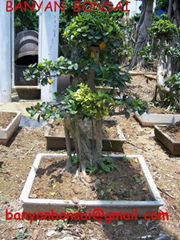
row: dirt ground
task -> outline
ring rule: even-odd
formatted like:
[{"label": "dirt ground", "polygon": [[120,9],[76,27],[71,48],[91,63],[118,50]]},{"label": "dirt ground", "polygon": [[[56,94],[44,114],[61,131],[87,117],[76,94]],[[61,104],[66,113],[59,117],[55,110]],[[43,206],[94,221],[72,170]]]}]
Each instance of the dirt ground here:
[{"label": "dirt ground", "polygon": [[13,113],[1,112],[0,112],[0,128],[6,128],[12,120],[12,119],[17,115]]},{"label": "dirt ground", "polygon": [[91,184],[84,184],[83,177],[79,175],[74,182],[74,177],[76,173],[77,168],[77,164],[74,164],[69,172],[60,173],[65,166],[67,159],[63,157],[58,159],[53,159],[44,158],[41,162],[37,171],[37,172],[30,195],[30,198],[34,198],[55,199],[64,200],[62,199],[70,200],[74,198],[81,200],[129,200],[129,201],[133,200],[138,201],[153,200],[148,190],[147,184],[144,178],[138,162],[137,158],[127,159],[129,158],[120,158],[112,162],[114,167],[112,171],[108,172],[108,179],[107,176],[107,172],[102,172],[102,170],[96,171],[95,173],[88,176],[88,179]]},{"label": "dirt ground", "polygon": [[180,140],[180,122],[178,122],[178,124],[167,126],[160,127],[162,128],[160,129],[164,131],[163,132],[167,134],[173,139],[174,139],[174,140],[179,142]]},{"label": "dirt ground", "polygon": [[[0,145],[0,235],[0,239],[4,240],[19,239],[43,240],[50,239],[55,240],[59,239],[68,240],[133,240],[150,239],[157,240],[180,239],[180,191],[179,187],[180,179],[180,157],[173,157],[160,143],[155,140],[153,128],[145,127],[141,127],[132,115],[128,120],[124,116],[116,115],[111,117],[119,122],[127,141],[123,146],[124,153],[129,154],[142,154],[146,160],[155,182],[165,203],[161,210],[169,213],[169,221],[146,221],[142,220],[136,221],[120,221],[107,224],[100,222],[72,223],[64,222],[63,228],[54,221],[40,221],[34,222],[30,225],[29,221],[25,221],[5,220],[5,211],[18,212],[22,210],[22,206],[19,200],[20,195],[30,169],[37,153],[42,152],[54,152],[46,150],[46,142],[44,136],[44,127],[33,129],[29,127],[23,128],[18,130],[7,146]],[[151,101],[153,95],[152,90],[156,84],[152,80],[147,84],[144,77],[140,76],[135,76],[131,84],[130,91],[138,93],[144,100]],[[161,111],[166,112],[166,108]],[[154,110],[153,104],[150,104]],[[58,154],[60,151],[56,151]]]}]

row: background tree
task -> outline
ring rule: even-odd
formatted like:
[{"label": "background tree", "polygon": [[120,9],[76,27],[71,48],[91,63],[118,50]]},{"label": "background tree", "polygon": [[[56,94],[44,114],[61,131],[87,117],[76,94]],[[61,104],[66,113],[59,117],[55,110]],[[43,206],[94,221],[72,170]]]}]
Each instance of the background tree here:
[{"label": "background tree", "polygon": [[[168,12],[168,16],[172,23],[176,24],[177,27],[180,27],[180,5],[178,0],[169,0]],[[176,54],[174,57],[172,55],[172,73],[176,73],[180,72],[180,63],[179,59]],[[177,48],[180,44],[180,37],[176,36],[173,41],[172,46],[173,48],[174,46],[174,51],[178,52],[178,50]]]},{"label": "background tree", "polygon": [[[166,79],[170,77],[172,73],[171,57],[174,56],[174,49],[176,52],[177,48],[172,47],[172,45],[174,37],[179,35],[179,30],[176,26],[176,25],[171,23],[170,20],[168,20],[166,15],[164,15],[162,19],[155,21],[152,25],[150,29],[150,35],[153,39],[153,43],[152,48],[154,48],[156,52],[158,57],[157,76],[157,88],[159,91],[160,97],[162,101],[163,99],[168,96],[170,91],[165,84]],[[155,97],[156,99],[156,94]]]},{"label": "background tree", "polygon": [[[15,35],[16,34],[21,31],[26,30],[34,30],[38,31],[38,17],[36,13],[37,12],[33,12],[29,9],[28,8],[26,12],[22,12],[19,10],[16,11],[14,15]],[[18,3],[19,2],[23,3],[22,4],[22,6],[24,2],[27,2],[30,6],[32,5],[32,1],[30,0],[16,0],[14,1],[15,7]]]},{"label": "background tree", "polygon": [[141,9],[141,13],[140,17],[136,30],[136,37],[134,51],[132,60],[131,64],[131,68],[132,68],[138,65],[140,68],[142,64],[141,60],[139,63],[138,55],[139,51],[146,46],[148,39],[148,28],[151,26],[153,18],[153,6],[154,0],[144,0],[142,3]]}]

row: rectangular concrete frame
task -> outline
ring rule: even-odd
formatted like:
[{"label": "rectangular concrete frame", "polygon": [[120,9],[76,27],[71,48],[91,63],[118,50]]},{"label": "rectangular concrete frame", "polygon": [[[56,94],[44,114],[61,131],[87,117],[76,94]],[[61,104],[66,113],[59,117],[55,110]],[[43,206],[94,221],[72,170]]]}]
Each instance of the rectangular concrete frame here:
[{"label": "rectangular concrete frame", "polygon": [[[147,182],[150,193],[154,200],[150,201],[137,201],[115,200],[110,201],[106,200],[79,200],[78,205],[81,206],[86,207],[86,209],[90,209],[101,208],[105,211],[109,211],[114,212],[114,211],[123,212],[129,212],[136,208],[138,211],[139,216],[143,216],[144,212],[157,212],[159,207],[164,204],[162,200],[158,190],[152,178],[151,174],[145,161],[142,155],[129,155],[119,154],[117,155],[113,154],[104,155],[102,156],[107,156],[116,159],[125,156],[129,158],[138,158],[142,171]],[[39,164],[44,157],[52,159],[53,158],[57,158],[67,156],[67,154],[45,154],[40,153],[36,157],[29,174],[25,183],[24,187],[20,196],[20,199],[22,203],[24,212],[48,212],[53,210],[59,213],[63,211],[68,207],[77,207],[77,203],[75,203],[71,200],[41,199],[29,198],[29,197]]]},{"label": "rectangular concrete frame", "polygon": [[10,138],[18,127],[21,119],[21,112],[13,111],[0,111],[0,112],[4,112],[4,113],[8,112],[12,113],[16,113],[16,115],[12,120],[7,127],[2,129],[0,127],[0,144],[6,145]]},{"label": "rectangular concrete frame", "polygon": [[169,149],[170,152],[174,155],[180,155],[180,140],[179,142],[174,140],[167,134],[160,129],[160,127],[156,126],[154,126],[155,137],[168,149]]},{"label": "rectangular concrete frame", "polygon": [[[126,140],[122,131],[117,123],[117,121],[113,120],[104,120],[104,122],[114,122],[114,123],[116,126],[117,132],[119,136],[117,139],[108,139],[104,138],[103,141],[103,151],[121,152],[122,152],[122,147],[124,143]],[[66,149],[66,145],[65,136],[54,136],[50,135],[50,127],[47,127],[45,134],[46,142],[47,149],[62,150]]]},{"label": "rectangular concrete frame", "polygon": [[180,121],[180,114],[164,114],[148,113],[143,113],[141,116],[137,111],[135,114],[135,118],[139,121],[142,126],[146,126],[150,127],[156,125],[167,125]]}]

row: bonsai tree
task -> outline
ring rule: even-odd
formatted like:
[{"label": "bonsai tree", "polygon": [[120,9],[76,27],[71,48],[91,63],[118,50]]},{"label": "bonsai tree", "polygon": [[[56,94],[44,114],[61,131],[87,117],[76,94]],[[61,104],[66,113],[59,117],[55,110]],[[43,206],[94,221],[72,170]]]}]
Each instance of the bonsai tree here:
[{"label": "bonsai tree", "polygon": [[[26,80],[37,78],[42,85],[53,83],[53,77],[63,74],[70,74],[72,78],[72,85],[65,91],[64,95],[55,94],[57,101],[54,103],[43,103],[26,109],[33,116],[38,114],[38,118],[42,117],[43,119],[54,118],[52,119],[64,118],[64,127],[67,151],[69,158],[64,170],[68,170],[71,165],[72,151],[70,136],[73,138],[76,153],[80,163],[78,171],[82,171],[84,177],[86,178],[86,167],[98,167],[98,165],[103,163],[102,154],[102,129],[103,117],[113,113],[115,106],[124,104],[124,110],[128,116],[131,111],[144,111],[146,106],[144,102],[136,99],[132,99],[124,95],[117,100],[116,97],[118,87],[118,92],[122,92],[127,84],[130,80],[128,73],[120,71],[118,62],[119,52],[123,47],[123,28],[117,22],[113,15],[106,13],[93,12],[95,13],[84,13],[80,14],[74,18],[70,25],[66,27],[63,35],[73,50],[71,56],[71,60],[61,56],[55,61],[45,60],[41,63],[31,65],[25,73]],[[99,85],[111,86],[110,90],[105,91],[97,91],[96,86]],[[90,142],[88,129],[91,125],[92,138]]]},{"label": "bonsai tree", "polygon": [[169,89],[170,90],[169,93],[164,100],[165,100],[165,102],[169,105],[170,109],[177,111],[180,111],[180,73],[175,73],[177,74],[173,74],[168,78],[167,78],[165,82],[165,87],[166,85]]},{"label": "bonsai tree", "polygon": [[[169,92],[169,88],[165,85],[165,82],[166,78],[170,77],[171,73],[172,73],[171,62],[171,58],[176,51],[178,47],[179,46],[175,47],[175,46],[172,48],[173,44],[173,38],[179,34],[179,30],[176,26],[176,25],[171,23],[170,20],[167,19],[166,14],[163,18],[153,23],[150,29],[150,35],[153,39],[153,43],[152,47],[155,50],[158,57],[157,74],[157,90],[159,90],[159,92],[161,100],[163,100],[165,96],[166,97]],[[155,95],[155,99],[156,99],[157,91],[156,91]],[[173,52],[173,48],[176,48],[175,52],[174,50]]]},{"label": "bonsai tree", "polygon": [[143,1],[142,2],[141,9],[141,13],[140,18],[137,25],[136,30],[136,36],[134,50],[132,61],[130,67],[131,68],[133,68],[137,66],[135,65],[140,65],[137,67],[141,67],[142,63],[142,61],[137,61],[139,60],[138,57],[139,52],[147,45],[148,39],[148,29],[151,25],[153,20],[153,6],[154,0],[145,0]]}]

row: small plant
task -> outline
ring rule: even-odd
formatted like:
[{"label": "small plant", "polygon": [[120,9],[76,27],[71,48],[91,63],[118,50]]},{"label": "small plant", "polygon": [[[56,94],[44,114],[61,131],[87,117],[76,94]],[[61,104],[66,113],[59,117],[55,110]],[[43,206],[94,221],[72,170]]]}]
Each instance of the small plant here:
[{"label": "small plant", "polygon": [[107,157],[105,158],[101,161],[99,163],[99,165],[98,163],[101,172],[108,172],[106,173],[110,172],[116,168],[116,165],[114,165],[113,160],[110,158]]},{"label": "small plant", "polygon": [[166,49],[166,54],[169,56],[176,58],[180,58],[180,45],[176,45],[174,46],[173,46],[169,48]]},{"label": "small plant", "polygon": [[[71,24],[67,27],[66,28],[64,32],[64,36],[68,41],[70,43],[77,46],[77,41],[80,45],[81,43],[81,48],[85,47],[87,48],[92,46],[92,44],[100,47],[100,49],[113,48],[115,48],[121,45],[123,38],[124,37],[123,32],[116,22],[117,21],[113,21],[113,15],[108,14],[104,14],[97,12],[91,12],[91,14],[84,13],[80,14],[73,19]],[[103,20],[102,22],[102,18],[103,16]]]},{"label": "small plant", "polygon": [[130,97],[127,95],[123,95],[122,99],[119,101],[119,105],[124,113],[126,118],[129,118],[131,113],[134,112],[138,112],[139,114],[143,114],[144,112],[148,112],[148,104],[147,102],[142,100],[138,97]]},{"label": "small plant", "polygon": [[82,213],[86,211],[86,209],[84,208],[79,207],[81,208],[66,208],[66,212],[69,213],[75,213],[79,212]]},{"label": "small plant", "polygon": [[14,239],[18,240],[22,240],[26,239],[32,235],[30,234],[32,233],[28,232],[27,228],[23,230],[16,233],[16,235]]},{"label": "small plant", "polygon": [[157,57],[155,51],[153,51],[153,48],[151,44],[150,46],[148,46],[144,47],[140,52],[139,50],[139,55],[143,57],[142,58],[146,60],[147,62],[151,62],[152,61]]},{"label": "small plant", "polygon": [[66,211],[65,212],[75,213],[79,210],[76,208],[66,208]]},{"label": "small plant", "polygon": [[114,88],[118,88],[121,91],[125,89],[127,85],[127,83],[130,83],[131,81],[131,77],[129,73],[127,72],[120,73],[119,64],[108,64],[110,65],[106,65],[100,66],[94,70],[96,70],[97,78],[96,76],[97,85],[105,86],[109,86],[113,88],[113,91],[111,92],[114,92]]},{"label": "small plant", "polygon": [[88,166],[86,170],[87,174],[91,175],[96,173],[98,170],[99,169],[95,166],[89,166],[89,168]]},{"label": "small plant", "polygon": [[130,159],[126,156],[124,156],[121,161],[125,163],[127,163],[129,160]]},{"label": "small plant", "polygon": [[135,176],[134,178],[136,182],[136,183],[141,184],[145,183],[144,182],[144,178],[140,176]]},{"label": "small plant", "polygon": [[75,156],[71,156],[70,161],[71,159],[72,164],[79,164],[80,162],[79,158],[78,157],[74,155]]},{"label": "small plant", "polygon": [[150,35],[154,37],[152,38],[159,39],[163,39],[163,38],[167,40],[169,40],[171,41],[175,35],[177,35],[179,31],[175,24],[172,24],[170,20],[167,20],[161,19],[159,20],[154,22],[151,26],[150,31]]},{"label": "small plant", "polygon": [[178,110],[178,109],[180,105],[180,73],[176,73],[178,74],[174,74],[165,81],[165,85],[170,89],[169,93],[165,99],[164,99],[167,104],[169,105],[172,110]]},{"label": "small plant", "polygon": [[64,227],[64,225],[63,227],[64,221],[62,220],[55,220],[54,223],[57,231],[62,231]]},{"label": "small plant", "polygon": [[87,167],[86,172],[89,174],[101,173],[105,172],[106,173],[110,172],[115,169],[116,169],[116,165],[113,162],[111,158],[105,157],[107,158],[103,158],[98,164],[98,166],[91,166]]},{"label": "small plant", "polygon": [[106,200],[107,199],[112,199],[113,189],[115,184],[114,182],[110,182],[106,185],[103,185],[99,186],[98,190],[100,197]]}]

